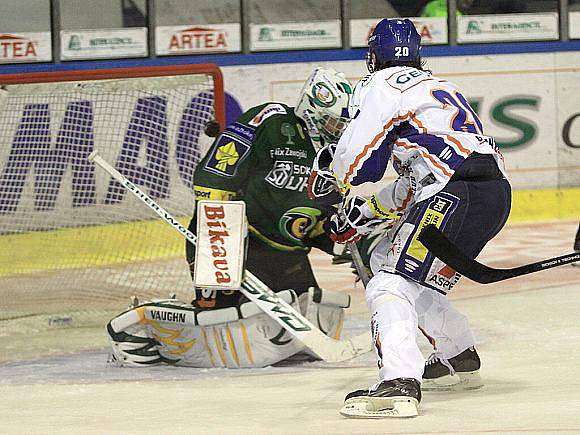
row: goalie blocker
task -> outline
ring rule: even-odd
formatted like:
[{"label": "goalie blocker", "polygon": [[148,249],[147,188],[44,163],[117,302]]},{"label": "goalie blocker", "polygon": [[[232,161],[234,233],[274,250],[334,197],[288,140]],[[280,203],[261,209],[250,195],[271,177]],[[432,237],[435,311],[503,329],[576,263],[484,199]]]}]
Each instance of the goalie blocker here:
[{"label": "goalie blocker", "polygon": [[[283,360],[299,352],[307,349],[251,301],[234,307],[211,310],[202,310],[191,305],[173,299],[152,301],[133,307],[111,320],[106,327],[112,349],[111,361],[118,366],[147,366],[165,364],[204,368],[220,367],[233,368],[265,367]],[[293,290],[285,290],[277,294],[293,307],[300,310],[306,317],[330,337],[338,339],[341,333],[345,309],[351,303],[348,295],[318,288],[311,288],[298,299]]]},{"label": "goalie blocker", "polygon": [[244,247],[247,234],[247,226],[245,214],[245,203],[240,201],[199,200],[197,207],[197,247],[195,252],[194,275],[194,281],[196,288],[221,290],[239,290],[243,277],[245,251]]}]

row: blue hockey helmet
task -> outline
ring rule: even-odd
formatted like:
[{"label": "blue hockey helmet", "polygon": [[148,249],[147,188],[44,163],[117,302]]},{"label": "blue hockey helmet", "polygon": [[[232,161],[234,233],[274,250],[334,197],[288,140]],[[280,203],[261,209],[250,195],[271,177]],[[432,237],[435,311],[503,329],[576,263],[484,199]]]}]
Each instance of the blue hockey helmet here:
[{"label": "blue hockey helmet", "polygon": [[378,71],[383,68],[385,64],[402,62],[404,64],[420,61],[421,43],[421,38],[411,20],[407,19],[383,19],[379,21],[370,35],[368,41],[367,66],[370,72]]}]

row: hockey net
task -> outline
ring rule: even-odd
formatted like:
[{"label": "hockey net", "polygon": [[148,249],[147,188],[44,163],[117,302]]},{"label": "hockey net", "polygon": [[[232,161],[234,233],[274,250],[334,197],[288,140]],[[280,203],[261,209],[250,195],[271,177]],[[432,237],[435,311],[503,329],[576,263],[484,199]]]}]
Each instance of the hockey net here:
[{"label": "hockey net", "polygon": [[126,307],[130,297],[151,298],[167,297],[172,294],[183,300],[191,299],[191,281],[184,255],[184,240],[108,175],[86,159],[93,149],[186,225],[193,211],[193,170],[212,140],[203,133],[207,123],[216,119],[223,128],[225,120],[223,81],[217,65],[198,65],[10,75],[0,75],[0,323],[4,338],[18,332],[94,326],[102,329],[106,321]]}]

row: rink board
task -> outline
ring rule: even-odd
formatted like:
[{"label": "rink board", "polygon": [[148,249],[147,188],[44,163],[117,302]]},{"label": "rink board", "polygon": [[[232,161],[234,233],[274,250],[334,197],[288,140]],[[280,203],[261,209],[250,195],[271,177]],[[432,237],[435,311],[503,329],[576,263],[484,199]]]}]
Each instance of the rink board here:
[{"label": "rink board", "polygon": [[[54,270],[108,266],[140,261],[160,260],[184,257],[184,250],[182,238],[163,222],[157,219],[144,221],[75,228],[68,228],[50,231],[21,233],[21,234],[0,235],[0,277]],[[580,188],[576,189],[547,189],[514,191],[512,209],[508,223],[536,222],[546,220],[567,220],[580,219]],[[154,234],[156,242],[151,244],[146,250],[133,250],[130,256],[119,256],[118,253],[127,251],[126,247],[133,243],[132,234]],[[180,217],[180,222],[186,222],[190,217]],[[17,250],[10,249],[11,246],[18,246]]]}]

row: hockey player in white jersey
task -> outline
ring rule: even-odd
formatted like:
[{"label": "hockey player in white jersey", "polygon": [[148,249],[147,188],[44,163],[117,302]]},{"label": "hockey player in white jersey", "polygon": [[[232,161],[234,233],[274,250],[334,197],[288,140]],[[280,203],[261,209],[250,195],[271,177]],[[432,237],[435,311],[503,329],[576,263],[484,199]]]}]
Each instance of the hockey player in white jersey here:
[{"label": "hockey player in white jersey", "polygon": [[[344,416],[361,418],[416,416],[422,389],[445,389],[476,388],[482,385],[479,375],[480,360],[474,348],[474,339],[466,318],[452,307],[445,295],[454,287],[460,277],[454,270],[431,255],[417,239],[422,227],[433,223],[473,259],[505,224],[511,205],[511,190],[504,171],[503,159],[492,138],[485,135],[482,123],[455,85],[424,70],[420,54],[420,38],[410,19],[382,19],[370,35],[367,63],[370,73],[356,86],[349,111],[352,120],[337,144],[331,167],[343,192],[364,183],[372,183],[374,192],[369,199],[351,195],[342,203],[342,212],[331,217],[326,228],[334,240],[343,243],[352,242],[369,232],[377,219],[392,222],[393,227],[373,251],[371,266],[374,276],[366,287],[366,299],[371,315],[371,325],[379,369],[379,382],[370,388],[355,391],[347,395],[341,412]],[[418,325],[436,340],[436,352],[426,363],[415,340]],[[399,177],[391,183],[382,180],[390,160]]]}]

